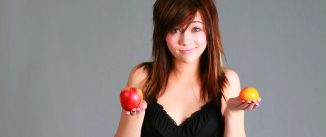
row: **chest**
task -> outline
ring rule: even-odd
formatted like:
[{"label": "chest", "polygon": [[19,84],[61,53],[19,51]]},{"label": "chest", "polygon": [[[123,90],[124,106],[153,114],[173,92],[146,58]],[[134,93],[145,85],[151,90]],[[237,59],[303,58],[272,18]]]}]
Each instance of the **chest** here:
[{"label": "chest", "polygon": [[142,128],[142,137],[151,137],[155,136],[160,137],[222,137],[224,129],[224,121],[222,116],[219,110],[216,105],[211,102],[206,103],[199,111],[197,111],[184,121],[178,125],[174,121],[164,110],[162,106],[156,102],[150,104],[146,110],[145,116]]},{"label": "chest", "polygon": [[193,114],[201,109],[201,107],[205,105],[206,103],[207,102],[201,99],[199,91],[193,90],[193,88],[186,87],[178,88],[176,85],[176,88],[170,88],[168,87],[164,93],[165,94],[163,94],[157,98],[157,103],[162,106],[162,109],[167,113],[169,117],[171,117],[177,125],[179,125],[187,119]]},{"label": "chest", "polygon": [[205,102],[197,101],[194,99],[188,99],[184,97],[178,98],[170,98],[160,97],[162,98],[158,98],[157,102],[162,108],[169,117],[174,121],[176,125],[179,125],[189,118],[195,113],[201,110],[202,106],[206,105],[205,104]]}]

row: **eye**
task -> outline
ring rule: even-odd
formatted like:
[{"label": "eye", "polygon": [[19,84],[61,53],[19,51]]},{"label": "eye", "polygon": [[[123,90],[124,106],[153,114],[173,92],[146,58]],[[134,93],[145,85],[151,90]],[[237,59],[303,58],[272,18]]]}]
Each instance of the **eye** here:
[{"label": "eye", "polygon": [[175,28],[171,30],[170,33],[174,33],[181,32],[181,29],[179,28]]},{"label": "eye", "polygon": [[194,32],[198,32],[201,31],[201,28],[197,27],[195,27],[191,30]]}]

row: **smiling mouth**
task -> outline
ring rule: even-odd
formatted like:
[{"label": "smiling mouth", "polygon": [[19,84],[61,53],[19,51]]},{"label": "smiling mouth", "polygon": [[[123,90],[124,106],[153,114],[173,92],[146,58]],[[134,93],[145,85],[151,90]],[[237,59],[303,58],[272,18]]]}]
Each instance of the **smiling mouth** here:
[{"label": "smiling mouth", "polygon": [[196,48],[192,48],[190,49],[180,50],[181,53],[185,54],[189,54],[193,52]]}]

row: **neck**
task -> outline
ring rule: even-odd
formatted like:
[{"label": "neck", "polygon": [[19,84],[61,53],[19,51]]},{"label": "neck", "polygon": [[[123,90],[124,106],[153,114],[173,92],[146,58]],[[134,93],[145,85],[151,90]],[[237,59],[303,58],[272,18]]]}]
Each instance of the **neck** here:
[{"label": "neck", "polygon": [[200,69],[199,61],[192,63],[176,62],[176,60],[173,64],[173,66],[171,72],[169,76],[169,80],[173,81],[173,84],[177,84],[186,86],[187,87],[191,87],[194,97],[195,97],[200,100],[201,94],[201,86],[200,71],[199,67]]},{"label": "neck", "polygon": [[172,71],[172,75],[174,75],[178,80],[185,81],[191,81],[198,80],[199,78],[199,61],[195,63],[188,63],[178,62],[174,62]]}]

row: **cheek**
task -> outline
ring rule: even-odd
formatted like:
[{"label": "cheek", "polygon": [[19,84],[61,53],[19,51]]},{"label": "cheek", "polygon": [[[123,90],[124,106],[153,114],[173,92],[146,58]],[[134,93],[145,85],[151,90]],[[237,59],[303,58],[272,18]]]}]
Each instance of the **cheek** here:
[{"label": "cheek", "polygon": [[167,34],[165,38],[167,45],[169,48],[173,47],[174,44],[175,46],[176,40],[177,38],[174,36]]},{"label": "cheek", "polygon": [[172,35],[168,34],[167,34],[165,39],[167,43],[173,43],[174,39],[175,39]]},{"label": "cheek", "polygon": [[207,41],[206,38],[206,34],[204,33],[199,33],[197,36],[197,42],[202,44],[206,45]]}]

